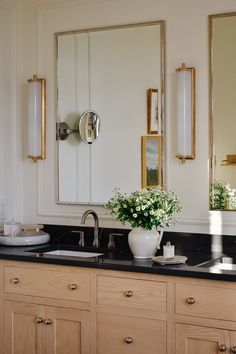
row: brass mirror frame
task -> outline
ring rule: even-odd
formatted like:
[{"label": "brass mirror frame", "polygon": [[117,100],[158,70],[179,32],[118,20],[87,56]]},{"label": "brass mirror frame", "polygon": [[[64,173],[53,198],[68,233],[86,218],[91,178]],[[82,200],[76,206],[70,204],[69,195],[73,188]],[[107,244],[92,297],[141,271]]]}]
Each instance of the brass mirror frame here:
[{"label": "brass mirror frame", "polygon": [[[166,127],[164,118],[165,116],[165,20],[158,20],[156,21],[142,22],[120,25],[90,28],[75,30],[59,32],[55,33],[55,38],[56,44],[55,48],[56,52],[56,84],[57,86],[57,80],[58,46],[58,37],[65,35],[93,32],[121,29],[136,27],[140,27],[156,25],[160,25],[160,75],[161,89],[158,91],[161,97],[160,101],[161,103],[160,107],[159,114],[161,125],[161,130],[158,135],[161,135],[161,168],[162,182],[165,186],[166,179],[165,156],[166,151],[165,146],[165,127]],[[56,203],[59,205],[83,205],[102,206],[105,204],[103,203],[77,202],[64,202],[59,200],[59,170],[58,141],[56,141],[57,146],[56,149],[56,169],[57,173],[56,178],[57,191],[56,198]],[[58,123],[58,113],[56,108],[56,119],[56,123]],[[56,100],[56,107],[58,106],[58,94]],[[56,86],[56,92],[58,92],[58,87]],[[140,177],[142,173],[140,168]],[[147,119],[145,116],[143,120]]]},{"label": "brass mirror frame", "polygon": [[236,211],[236,209],[212,209],[211,206],[210,192],[212,185],[214,181],[214,165],[213,142],[213,72],[212,68],[213,50],[212,46],[213,38],[213,33],[212,28],[214,19],[225,17],[229,17],[236,16],[236,12],[227,12],[229,13],[224,13],[209,15],[208,18],[208,22],[209,44],[209,210],[212,211]]}]

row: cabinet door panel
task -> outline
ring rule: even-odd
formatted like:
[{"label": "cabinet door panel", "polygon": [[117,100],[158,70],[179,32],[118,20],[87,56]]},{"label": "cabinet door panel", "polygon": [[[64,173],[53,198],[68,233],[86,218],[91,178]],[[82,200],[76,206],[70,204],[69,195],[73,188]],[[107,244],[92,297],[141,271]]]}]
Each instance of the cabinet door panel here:
[{"label": "cabinet door panel", "polygon": [[231,340],[231,349],[232,353],[236,351],[236,331],[232,331],[230,332]]},{"label": "cabinet door panel", "polygon": [[5,316],[4,320],[5,324],[5,354],[43,354],[43,343],[42,339],[43,323],[37,323],[37,318],[43,317],[43,307],[36,305],[14,302],[8,301],[4,301],[4,308]]},{"label": "cabinet door panel", "polygon": [[230,344],[230,332],[223,330],[198,326],[194,326],[186,324],[176,324],[176,349],[175,354],[204,354],[202,353],[211,354],[215,354],[219,353],[219,349],[220,345],[225,345],[229,350]]},{"label": "cabinet door panel", "polygon": [[98,354],[162,354],[166,354],[166,323],[165,321],[140,318],[110,314],[100,313],[98,316]]},{"label": "cabinet door panel", "polygon": [[46,307],[46,319],[50,319],[51,324],[45,326],[45,332],[46,354],[90,354],[90,313],[85,311],[79,310],[51,307]]}]

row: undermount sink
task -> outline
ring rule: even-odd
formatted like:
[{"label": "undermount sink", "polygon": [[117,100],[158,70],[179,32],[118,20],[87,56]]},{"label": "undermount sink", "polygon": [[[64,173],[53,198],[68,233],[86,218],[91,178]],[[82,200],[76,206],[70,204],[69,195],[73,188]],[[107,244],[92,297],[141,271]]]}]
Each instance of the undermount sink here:
[{"label": "undermount sink", "polygon": [[101,251],[99,250],[95,250],[95,248],[93,253],[93,250],[78,250],[65,247],[56,247],[48,246],[50,247],[36,248],[25,251],[33,254],[37,256],[37,257],[50,256],[60,257],[89,258],[93,258],[98,257],[104,255],[104,253],[98,251]]},{"label": "undermount sink", "polygon": [[100,253],[88,252],[79,251],[61,250],[52,250],[54,251],[42,252],[41,253],[41,254],[46,255],[64,256],[76,257],[83,258],[88,258],[97,257],[103,255],[104,255],[104,253]]},{"label": "undermount sink", "polygon": [[216,259],[208,261],[197,266],[200,267],[208,268],[211,270],[221,270],[236,271],[236,261],[234,258],[228,257],[221,257]]}]

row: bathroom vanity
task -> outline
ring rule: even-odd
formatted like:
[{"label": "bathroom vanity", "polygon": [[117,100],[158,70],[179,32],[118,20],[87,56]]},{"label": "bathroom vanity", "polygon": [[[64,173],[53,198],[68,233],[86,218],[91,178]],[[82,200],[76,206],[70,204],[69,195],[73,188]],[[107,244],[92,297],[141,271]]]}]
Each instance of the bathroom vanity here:
[{"label": "bathroom vanity", "polygon": [[[222,352],[236,353],[236,274],[231,271],[210,268],[212,264],[205,263],[214,255],[203,251],[198,247],[198,251],[188,253],[189,258],[186,265],[162,267],[150,261],[134,261],[129,257],[117,257],[108,253],[103,256],[90,258],[79,258],[45,254],[37,252],[26,252],[22,249],[2,248],[0,250],[1,330],[1,354],[65,354],[69,353],[88,354],[192,354],[204,353],[211,354]],[[195,242],[192,238],[193,247]]]}]

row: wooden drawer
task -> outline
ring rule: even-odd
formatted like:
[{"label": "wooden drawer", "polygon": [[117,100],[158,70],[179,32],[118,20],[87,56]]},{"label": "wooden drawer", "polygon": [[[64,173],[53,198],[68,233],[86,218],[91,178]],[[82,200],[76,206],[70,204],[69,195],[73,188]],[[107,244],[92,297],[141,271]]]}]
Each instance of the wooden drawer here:
[{"label": "wooden drawer", "polygon": [[200,317],[216,319],[236,321],[236,289],[228,289],[214,286],[210,286],[186,284],[175,284],[175,314],[196,316]]},{"label": "wooden drawer", "polygon": [[37,296],[61,299],[72,300],[86,302],[90,302],[90,276],[87,274],[80,274],[76,272],[60,270],[52,270],[36,268],[32,269],[20,267],[14,267],[6,266],[4,269],[4,288],[5,292],[20,294]]},{"label": "wooden drawer", "polygon": [[98,276],[98,299],[97,297],[98,304],[120,306],[125,306],[131,308],[135,308],[148,310],[152,310],[160,312],[166,312],[166,283],[146,280],[137,280],[133,279],[123,278],[104,276]]},{"label": "wooden drawer", "polygon": [[148,354],[166,354],[166,323],[165,321],[116,315],[112,314],[98,313],[98,354]]}]

